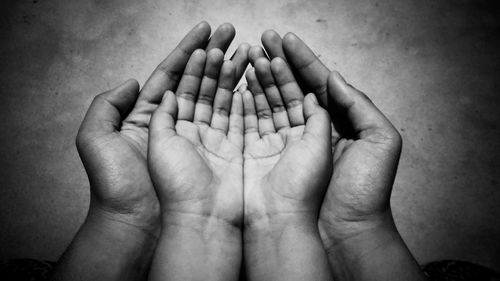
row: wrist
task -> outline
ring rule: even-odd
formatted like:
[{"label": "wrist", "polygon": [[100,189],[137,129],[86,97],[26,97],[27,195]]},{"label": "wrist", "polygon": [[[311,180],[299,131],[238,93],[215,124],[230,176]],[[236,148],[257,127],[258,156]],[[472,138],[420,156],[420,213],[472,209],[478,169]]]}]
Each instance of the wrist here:
[{"label": "wrist", "polygon": [[241,237],[241,225],[235,221],[227,219],[223,217],[212,215],[205,215],[196,213],[192,213],[172,211],[167,211],[162,213],[162,218],[161,229],[162,233],[172,230],[187,232],[191,232],[201,236],[202,237],[206,237],[219,236],[228,238],[234,236]]},{"label": "wrist", "polygon": [[317,216],[315,212],[293,212],[289,213],[276,213],[271,215],[261,216],[258,219],[254,218],[250,219],[245,218],[244,238],[246,243],[253,243],[264,240],[279,240],[282,235],[298,236],[300,235],[315,236],[319,236],[319,231],[317,221]]},{"label": "wrist", "polygon": [[88,214],[82,227],[85,227],[95,229],[105,235],[111,237],[123,237],[123,238],[131,241],[136,240],[148,240],[155,241],[159,238],[160,224],[159,219],[152,220],[149,222],[139,221],[138,217],[132,214],[121,214],[109,211],[93,204],[91,204]]},{"label": "wrist", "polygon": [[[337,224],[332,225],[331,222],[319,221],[319,226],[321,237],[327,253],[329,261],[333,269],[336,279],[347,280],[425,280],[420,268],[399,233],[395,225],[391,214],[389,213],[374,217],[369,220],[346,222],[344,221],[341,225]],[[339,231],[339,228],[344,226],[344,231]],[[394,279],[388,278],[390,276],[394,277]]]},{"label": "wrist", "polygon": [[130,210],[125,212],[121,212],[100,203],[99,201],[91,199],[88,213],[86,221],[89,220],[95,220],[106,221],[111,224],[127,225],[135,230],[140,231],[157,238],[159,236],[160,224],[160,219],[159,204],[152,204],[155,206],[148,206],[147,210],[141,211]]},{"label": "wrist", "polygon": [[322,216],[318,222],[318,226],[323,243],[328,256],[340,268],[340,264],[348,263],[355,264],[359,263],[363,264],[365,260],[376,259],[380,252],[390,248],[396,245],[404,245],[395,225],[391,211],[386,212],[361,219],[363,220],[351,220],[349,221],[332,217],[325,219]]}]

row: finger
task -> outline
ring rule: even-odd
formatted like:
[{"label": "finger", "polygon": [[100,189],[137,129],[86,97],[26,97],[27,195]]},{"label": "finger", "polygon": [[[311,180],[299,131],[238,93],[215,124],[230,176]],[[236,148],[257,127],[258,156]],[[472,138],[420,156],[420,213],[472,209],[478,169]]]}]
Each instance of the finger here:
[{"label": "finger", "polygon": [[249,60],[252,66],[254,66],[257,59],[262,58],[267,58],[267,57],[262,47],[258,46],[252,46],[248,52]]},{"label": "finger", "polygon": [[223,131],[226,135],[228,131],[229,119],[229,114],[232,100],[233,92],[233,88],[235,77],[235,69],[234,64],[230,61],[225,61],[222,65],[218,82],[218,86],[215,97],[213,107],[214,108],[211,123],[211,127]]},{"label": "finger", "polygon": [[228,140],[232,143],[236,145],[241,151],[243,150],[244,140],[244,128],[243,109],[243,105],[242,96],[240,92],[235,92],[232,99],[232,103],[230,111],[229,123]]},{"label": "finger", "polygon": [[332,72],[328,78],[328,91],[331,108],[330,114],[335,118],[344,118],[347,122],[347,124],[353,132],[358,138],[369,139],[374,137],[379,138],[381,141],[386,142],[395,148],[400,150],[401,144],[401,137],[397,131],[391,123],[370,100],[366,95],[346,83],[342,76],[337,72]]},{"label": "finger", "polygon": [[144,101],[150,103],[158,104],[161,100],[166,90],[175,90],[183,72],[187,62],[194,51],[205,46],[210,35],[210,26],[205,22],[201,22],[192,29],[181,41],[172,52],[168,55],[166,59],[159,64],[145,84],[139,97],[139,101]]},{"label": "finger", "polygon": [[236,76],[234,88],[238,82],[239,82],[247,67],[249,62],[248,53],[250,46],[248,43],[243,43],[238,46],[238,47],[231,59],[233,62],[235,66],[235,78]]},{"label": "finger", "polygon": [[251,67],[246,73],[246,77],[250,90],[253,95],[254,103],[255,103],[256,113],[258,120],[258,126],[259,134],[261,137],[267,134],[274,133],[276,132],[274,125],[273,118],[273,114],[270,108],[265,95],[255,73],[255,69]]},{"label": "finger", "polygon": [[235,29],[233,25],[229,23],[224,23],[219,26],[214,33],[210,39],[206,48],[206,52],[214,48],[217,48],[221,50],[222,50],[224,54],[227,50],[233,39],[235,35]]},{"label": "finger", "polygon": [[318,101],[315,95],[311,93],[306,96],[304,100],[304,117],[306,121],[303,137],[302,138],[307,141],[321,142],[325,145],[324,147],[331,151],[331,122],[327,111],[320,106]]},{"label": "finger", "polygon": [[284,51],[288,60],[288,62],[298,74],[303,82],[308,86],[306,90],[308,92],[312,92],[316,94],[321,104],[326,107],[327,105],[326,84],[328,76],[330,72],[329,70],[303,41],[293,33],[287,33],[284,37],[282,42]]},{"label": "finger", "polygon": [[261,39],[262,43],[270,59],[272,59],[278,57],[282,58],[282,59],[286,60],[285,54],[283,48],[282,42],[282,38],[280,36],[276,31],[272,30],[267,30],[262,34]]},{"label": "finger", "polygon": [[206,55],[205,51],[199,49],[194,51],[186,66],[186,67],[176,92],[178,100],[178,120],[182,120],[193,121],[195,106],[195,102],[197,98],[205,66],[206,59]]},{"label": "finger", "polygon": [[273,120],[275,129],[279,131],[284,128],[290,127],[290,123],[288,119],[288,115],[285,107],[279,90],[277,87],[272,74],[270,63],[267,59],[261,58],[256,61],[255,66],[255,71],[260,84],[264,90],[267,100],[272,111],[273,116]]},{"label": "finger", "polygon": [[286,62],[280,57],[275,57],[271,62],[271,68],[273,76],[278,86],[283,101],[285,105],[288,116],[289,121],[291,126],[304,125],[303,110],[303,103],[304,95],[293,74]]},{"label": "finger", "polygon": [[244,110],[244,136],[245,146],[256,141],[260,138],[258,128],[258,120],[256,112],[254,98],[251,92],[247,90],[242,94]]},{"label": "finger", "polygon": [[88,137],[96,137],[106,135],[120,129],[122,120],[125,118],[133,106],[139,93],[139,85],[137,81],[133,79],[130,79],[113,89],[99,95],[95,97],[86,114],[79,130],[77,139],[77,143]]},{"label": "finger", "polygon": [[246,90],[247,92],[248,86],[247,84],[242,84],[238,87],[237,91],[241,93],[244,93]]},{"label": "finger", "polygon": [[219,75],[220,69],[223,62],[224,56],[223,52],[219,49],[215,48],[208,51],[207,56],[207,60],[205,66],[203,77],[201,83],[199,92],[195,107],[194,119],[193,119],[195,123],[204,123],[210,125],[211,120],[212,116],[212,108],[216,90],[217,88],[217,82]]},{"label": "finger", "polygon": [[175,127],[176,119],[178,112],[177,100],[175,95],[172,91],[167,91],[161,103],[155,111],[152,116],[150,124],[150,135],[149,142],[154,141],[158,138],[167,139],[171,137],[176,135]]}]

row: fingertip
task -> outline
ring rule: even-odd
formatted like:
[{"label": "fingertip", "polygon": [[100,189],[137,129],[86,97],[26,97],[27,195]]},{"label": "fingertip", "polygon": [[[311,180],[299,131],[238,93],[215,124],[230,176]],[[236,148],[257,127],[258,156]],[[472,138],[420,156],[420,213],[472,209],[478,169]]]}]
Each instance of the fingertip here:
[{"label": "fingertip", "polygon": [[248,86],[245,82],[244,84],[242,84],[238,87],[237,91],[241,93],[245,92],[248,88]]},{"label": "fingertip", "polygon": [[249,51],[249,55],[251,55],[256,58],[259,57],[260,57],[260,55],[264,53],[264,52],[261,46],[255,45],[253,46],[251,46]]},{"label": "fingertip", "polygon": [[218,48],[213,48],[208,51],[206,55],[207,55],[207,59],[211,60],[216,61],[222,60],[224,58],[224,54],[222,50]]},{"label": "fingertip", "polygon": [[250,85],[250,81],[254,79],[255,77],[255,68],[253,67],[251,67],[246,71],[245,76],[246,78]]},{"label": "fingertip", "polygon": [[238,105],[242,105],[242,93],[238,91],[237,91],[233,93],[233,104]]},{"label": "fingertip", "polygon": [[136,79],[132,78],[127,80],[121,85],[132,90],[138,92],[140,88],[139,82]]},{"label": "fingertip", "polygon": [[227,60],[223,62],[221,70],[221,75],[234,75],[235,71],[235,64],[231,60]]},{"label": "fingertip", "polygon": [[278,33],[274,30],[273,29],[269,29],[265,31],[264,31],[261,37],[261,39],[262,43],[267,42],[265,43],[269,42],[274,41],[281,38]]},{"label": "fingertip", "polygon": [[287,65],[287,64],[283,58],[279,57],[276,57],[272,59],[270,63],[271,64],[271,68],[273,72],[277,72],[281,71],[288,66]]},{"label": "fingertip", "polygon": [[174,103],[176,104],[177,102],[175,94],[171,90],[167,90],[163,96],[162,100],[160,105],[164,106],[170,103]]},{"label": "fingertip", "polygon": [[300,40],[300,39],[297,35],[292,32],[288,32],[283,36],[283,40],[284,44],[287,44],[292,45],[297,44]]},{"label": "fingertip", "polygon": [[248,55],[248,53],[251,48],[250,44],[245,42],[240,44],[239,45],[237,49],[238,50],[240,50],[242,52],[246,52]]},{"label": "fingertip", "polygon": [[206,21],[202,21],[196,25],[193,29],[193,31],[199,31],[201,32],[209,35],[211,32],[211,28],[208,22]]},{"label": "fingertip", "polygon": [[192,54],[191,58],[192,57],[196,57],[202,59],[200,58],[205,58],[207,54],[206,54],[205,50],[201,49],[196,49]]},{"label": "fingertip", "polygon": [[257,59],[254,64],[254,68],[258,71],[262,71],[264,69],[268,68],[270,63],[268,59],[261,57]]},{"label": "fingertip", "polygon": [[233,25],[231,23],[227,22],[222,24],[216,29],[220,31],[230,35],[230,37],[234,37],[235,35],[235,29]]}]

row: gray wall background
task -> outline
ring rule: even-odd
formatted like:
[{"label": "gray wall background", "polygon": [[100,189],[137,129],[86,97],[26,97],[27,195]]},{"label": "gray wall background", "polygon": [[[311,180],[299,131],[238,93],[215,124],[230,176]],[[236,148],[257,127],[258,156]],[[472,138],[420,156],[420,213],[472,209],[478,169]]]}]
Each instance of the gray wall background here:
[{"label": "gray wall background", "polygon": [[85,217],[89,199],[88,182],[74,145],[77,129],[93,96],[131,77],[143,83],[154,68],[194,24],[205,19],[214,27],[224,22],[232,22],[237,30],[236,42],[260,43],[260,34],[270,27],[283,34],[292,30],[307,42],[328,66],[341,72],[354,85],[367,93],[395,124],[404,137],[404,149],[392,199],[397,226],[420,263],[446,258],[472,261],[500,270],[500,50],[500,10],[498,1],[365,0],[269,1],[185,1],[159,0],[133,1],[23,0],[2,2],[0,9],[0,259],[25,257],[56,260],[68,244]]}]

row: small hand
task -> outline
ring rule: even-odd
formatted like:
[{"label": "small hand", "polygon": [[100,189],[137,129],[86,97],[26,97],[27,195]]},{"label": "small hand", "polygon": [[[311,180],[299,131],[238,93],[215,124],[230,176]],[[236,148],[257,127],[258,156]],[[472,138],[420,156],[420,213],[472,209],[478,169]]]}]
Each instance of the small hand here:
[{"label": "small hand", "polygon": [[303,95],[291,72],[283,61],[279,64],[271,64],[265,59],[260,59],[255,64],[255,69],[248,70],[246,75],[250,90],[243,93],[245,120],[244,185],[245,218],[244,249],[247,272],[250,280],[331,280],[327,258],[320,237],[317,224],[319,209],[331,174],[332,164],[330,120],[326,111],[319,106],[318,102],[313,94],[306,97],[304,103],[296,98]]},{"label": "small hand", "polygon": [[[302,102],[293,102],[296,95],[304,96],[294,80],[287,84],[286,88],[278,88],[272,74],[279,79],[293,78],[291,74],[286,77],[280,77],[281,69],[271,72],[271,66],[266,59],[260,59],[255,64],[255,69],[248,70],[246,75],[249,86],[255,98],[255,108],[252,96],[249,91],[245,92],[243,98],[245,110],[245,149],[244,153],[245,161],[245,219],[252,221],[276,215],[299,213],[316,215],[326,188],[331,171],[331,162],[330,137],[324,137],[330,135],[329,119],[325,111],[314,105],[316,101],[315,96],[310,96],[306,107],[302,109]],[[288,92],[284,102],[279,90]],[[297,113],[288,115],[286,105],[290,111]],[[283,81],[277,81],[281,85]]]},{"label": "small hand", "polygon": [[241,224],[243,217],[243,106],[240,92],[233,95],[235,83],[235,67],[232,61],[223,62],[223,53],[215,48],[207,53],[201,50],[195,51],[188,62],[176,94],[168,91],[151,119],[148,158],[149,170],[161,204],[162,228],[158,246],[156,250],[149,276],[151,280],[233,280],[238,276],[241,263]]},{"label": "small hand", "polygon": [[[287,60],[295,74],[299,79],[301,88],[310,89],[318,96],[321,104],[329,110],[334,127],[332,134],[332,151],[334,151],[334,170],[331,182],[321,210],[320,225],[326,222],[339,224],[339,231],[348,230],[354,230],[358,223],[345,227],[351,222],[375,219],[380,214],[386,214],[390,211],[389,200],[401,148],[401,137],[393,126],[365,95],[346,83],[338,73],[330,71],[298,37],[292,33],[286,34],[283,39],[274,31],[268,30],[262,36],[262,42],[271,58],[282,58]],[[262,49],[257,47],[251,47],[249,54],[250,59],[253,63],[264,55]]]},{"label": "small hand", "polygon": [[[218,50],[209,51],[208,58],[204,51],[199,50],[194,52],[189,61],[177,92],[177,100],[172,92],[167,92],[163,102],[152,117],[149,147],[149,163],[151,175],[159,196],[165,220],[171,215],[197,215],[203,217],[214,217],[235,225],[240,223],[242,217],[243,163],[242,151],[243,147],[243,126],[241,96],[232,92],[235,82],[235,69],[232,61],[227,61],[222,64],[223,54]],[[219,77],[217,82],[213,77]]]}]

